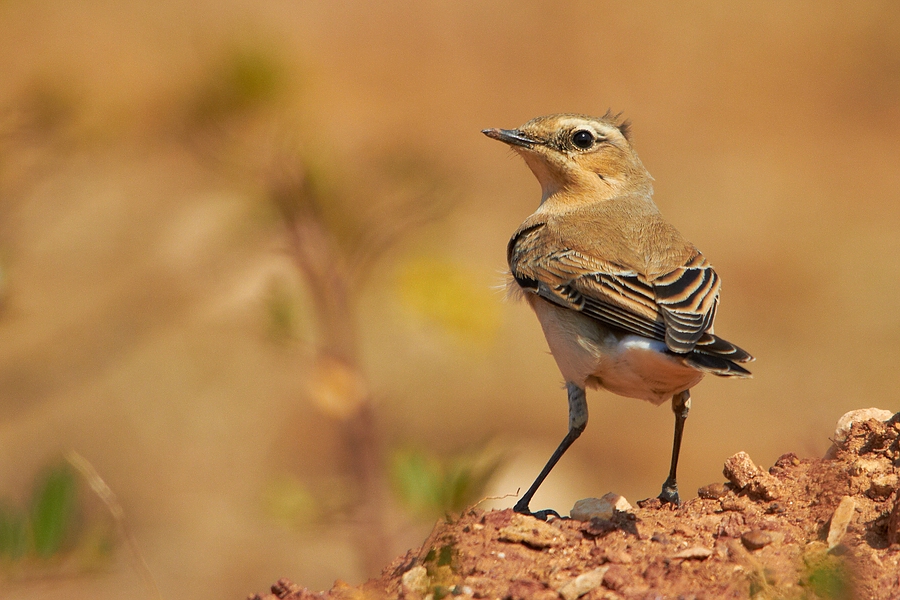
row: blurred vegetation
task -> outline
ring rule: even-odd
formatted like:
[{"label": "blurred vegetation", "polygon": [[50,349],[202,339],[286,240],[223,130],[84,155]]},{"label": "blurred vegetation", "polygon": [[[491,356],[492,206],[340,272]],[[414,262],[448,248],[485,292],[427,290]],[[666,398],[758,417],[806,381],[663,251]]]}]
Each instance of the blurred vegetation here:
[{"label": "blurred vegetation", "polygon": [[[78,146],[77,124],[83,109],[83,101],[75,86],[68,82],[42,76],[33,76],[0,104],[0,242],[4,245],[0,250],[0,269],[7,266],[9,258],[6,245],[18,233],[8,228],[8,218],[39,182],[62,165],[64,160],[72,154]],[[0,276],[0,301],[6,289],[6,272]]]},{"label": "blurred vegetation", "polygon": [[412,313],[452,334],[459,339],[479,344],[488,344],[494,340],[500,325],[500,306],[491,290],[475,283],[480,281],[476,274],[452,262],[431,257],[416,256],[409,259],[399,266],[397,286],[400,297]]},{"label": "blurred vegetation", "polygon": [[33,547],[36,554],[42,558],[46,558],[60,551],[67,532],[72,528],[75,512],[75,504],[76,482],[74,474],[66,464],[50,469],[38,482],[32,499],[31,516]]},{"label": "blurred vegetation", "polygon": [[411,160],[401,154],[366,167],[376,174],[365,182],[381,182],[361,189],[359,174],[340,174],[307,168],[309,162],[301,151],[276,149],[265,183],[268,198],[277,209],[287,237],[288,250],[301,278],[308,302],[300,304],[283,281],[274,283],[266,305],[269,327],[275,339],[297,339],[301,324],[312,323],[315,336],[302,339],[314,349],[315,357],[306,387],[308,397],[319,412],[343,424],[351,485],[345,488],[343,498],[355,498],[354,503],[335,502],[333,497],[296,479],[283,476],[268,487],[265,501],[269,514],[294,527],[343,516],[365,523],[366,537],[360,545],[369,573],[390,558],[387,552],[393,532],[383,521],[388,511],[387,487],[412,519],[422,519],[461,510],[482,498],[488,483],[503,462],[503,457],[483,449],[441,459],[429,451],[398,449],[406,440],[385,440],[375,416],[368,377],[359,362],[360,319],[358,302],[362,291],[389,256],[394,267],[400,262],[398,279],[387,283],[411,312],[458,337],[477,342],[491,341],[499,323],[499,311],[488,292],[475,287],[472,274],[446,260],[413,258],[402,262],[391,251],[408,235],[447,212],[452,192],[438,170],[421,159]]},{"label": "blurred vegetation", "polygon": [[462,594],[460,587],[456,582],[460,579],[457,575],[458,567],[458,550],[450,543],[429,550],[422,562],[426,570],[429,591],[435,600],[440,600],[448,596],[457,596]]},{"label": "blurred vegetation", "polygon": [[486,445],[478,449],[447,456],[439,456],[429,450],[408,448],[394,450],[391,456],[391,478],[394,491],[406,509],[418,517],[429,521],[452,512],[457,513],[473,505],[484,498],[485,491],[490,481],[507,460],[505,454]]},{"label": "blurred vegetation", "polygon": [[21,154],[28,151],[28,145],[58,137],[77,120],[82,108],[82,101],[74,86],[65,82],[45,77],[35,77],[22,86],[0,109],[0,152],[7,154]]},{"label": "blurred vegetation", "polygon": [[823,544],[812,543],[803,557],[803,564],[798,575],[798,579],[789,586],[780,585],[768,569],[757,569],[750,574],[750,582],[749,597],[755,600],[850,600],[855,598],[852,573],[847,563],[840,555],[828,551]]},{"label": "blurred vegetation", "polygon": [[480,499],[503,458],[480,450],[441,459],[428,451],[395,450],[407,440],[386,440],[380,428],[367,374],[359,363],[362,320],[359,302],[365,287],[373,283],[388,287],[413,314],[458,338],[480,343],[492,341],[499,323],[499,309],[490,291],[478,288],[472,273],[446,259],[409,258],[397,248],[415,232],[450,213],[456,193],[452,178],[435,158],[413,148],[391,146],[361,155],[350,167],[332,157],[328,141],[312,140],[302,126],[303,103],[290,109],[281,103],[286,91],[301,88],[278,57],[257,46],[228,49],[208,65],[198,84],[190,90],[184,122],[187,145],[223,180],[265,200],[276,216],[278,241],[296,269],[297,280],[279,274],[271,278],[263,304],[268,337],[275,343],[307,346],[311,363],[304,391],[312,407],[341,426],[348,468],[330,483],[304,481],[287,472],[278,475],[266,486],[262,500],[267,515],[290,527],[306,527],[340,517],[365,524],[358,544],[368,571],[374,573],[389,559],[393,525],[386,524],[391,490],[411,520],[460,510]]},{"label": "blurred vegetation", "polygon": [[214,62],[192,92],[193,98],[188,101],[188,115],[195,126],[221,125],[232,119],[251,114],[255,110],[264,108],[275,100],[286,86],[286,70],[273,53],[264,51],[260,48],[245,45],[228,49]]},{"label": "blurred vegetation", "polygon": [[60,461],[50,465],[36,477],[31,496],[24,507],[7,500],[0,501],[0,578],[15,579],[54,575],[75,575],[100,569],[109,563],[114,545],[112,530],[108,521],[90,514],[81,499],[79,480],[75,471],[67,462]]},{"label": "blurred vegetation", "polygon": [[263,508],[268,517],[292,529],[309,529],[330,524],[351,515],[356,497],[346,478],[337,474],[313,479],[304,479],[289,473],[281,473],[267,484],[263,492]]},{"label": "blurred vegetation", "polygon": [[852,600],[856,595],[853,588],[852,575],[847,564],[840,556],[825,552],[811,551],[804,558],[806,572],[801,583],[815,598],[825,600]]},{"label": "blurred vegetation", "polygon": [[270,339],[276,342],[283,343],[301,338],[301,332],[303,312],[301,303],[285,278],[275,278],[270,282],[264,305],[266,313],[266,327]]}]

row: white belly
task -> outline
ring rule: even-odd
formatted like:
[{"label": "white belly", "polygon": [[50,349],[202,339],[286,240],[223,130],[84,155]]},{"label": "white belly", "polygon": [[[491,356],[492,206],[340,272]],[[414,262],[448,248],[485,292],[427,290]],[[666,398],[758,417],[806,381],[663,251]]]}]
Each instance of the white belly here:
[{"label": "white belly", "polygon": [[595,320],[568,309],[561,308],[532,295],[528,298],[540,321],[552,353],[565,379],[582,387],[602,388],[621,396],[643,399],[658,405],[670,399],[673,395],[697,385],[704,374],[685,364],[682,358],[667,352],[665,343],[640,336],[613,332]]}]

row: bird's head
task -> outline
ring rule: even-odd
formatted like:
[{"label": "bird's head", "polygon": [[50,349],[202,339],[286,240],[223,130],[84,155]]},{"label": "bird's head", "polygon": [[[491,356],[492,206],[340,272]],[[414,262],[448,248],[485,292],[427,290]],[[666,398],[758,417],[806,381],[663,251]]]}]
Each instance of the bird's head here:
[{"label": "bird's head", "polygon": [[560,192],[566,192],[566,197],[599,199],[610,198],[633,192],[652,194],[652,179],[629,142],[629,122],[618,123],[617,115],[608,112],[601,118],[577,114],[558,114],[535,118],[516,129],[484,129],[483,134],[507,144],[522,156],[541,184],[543,192],[542,202]]}]

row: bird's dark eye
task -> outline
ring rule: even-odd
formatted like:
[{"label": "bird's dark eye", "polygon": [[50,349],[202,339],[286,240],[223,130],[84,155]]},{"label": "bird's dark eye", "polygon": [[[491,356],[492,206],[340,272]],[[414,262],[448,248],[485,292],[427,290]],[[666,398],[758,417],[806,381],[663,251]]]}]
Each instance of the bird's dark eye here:
[{"label": "bird's dark eye", "polygon": [[586,130],[577,130],[572,137],[572,141],[575,146],[581,149],[587,149],[591,147],[595,140],[594,135],[590,132]]}]

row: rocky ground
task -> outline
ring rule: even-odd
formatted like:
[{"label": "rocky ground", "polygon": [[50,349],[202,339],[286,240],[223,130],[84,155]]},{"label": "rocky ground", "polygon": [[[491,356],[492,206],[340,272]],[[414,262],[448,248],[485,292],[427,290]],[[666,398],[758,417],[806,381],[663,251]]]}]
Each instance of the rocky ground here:
[{"label": "rocky ground", "polygon": [[310,600],[372,598],[440,599],[445,597],[514,599],[727,598],[856,598],[895,599],[900,597],[900,413],[886,420],[864,419],[871,412],[846,419],[835,434],[835,444],[824,459],[801,459],[791,453],[781,456],[768,471],[758,468],[744,452],[727,459],[723,472],[728,482],[711,484],[699,490],[699,496],[674,509],[652,498],[631,508],[621,496],[577,504],[572,518],[543,522],[505,510],[486,512],[474,509],[437,525],[422,547],[395,560],[379,577],[355,588],[339,582],[328,592],[313,592],[283,579],[275,584],[269,594],[251,596],[251,600]]}]

